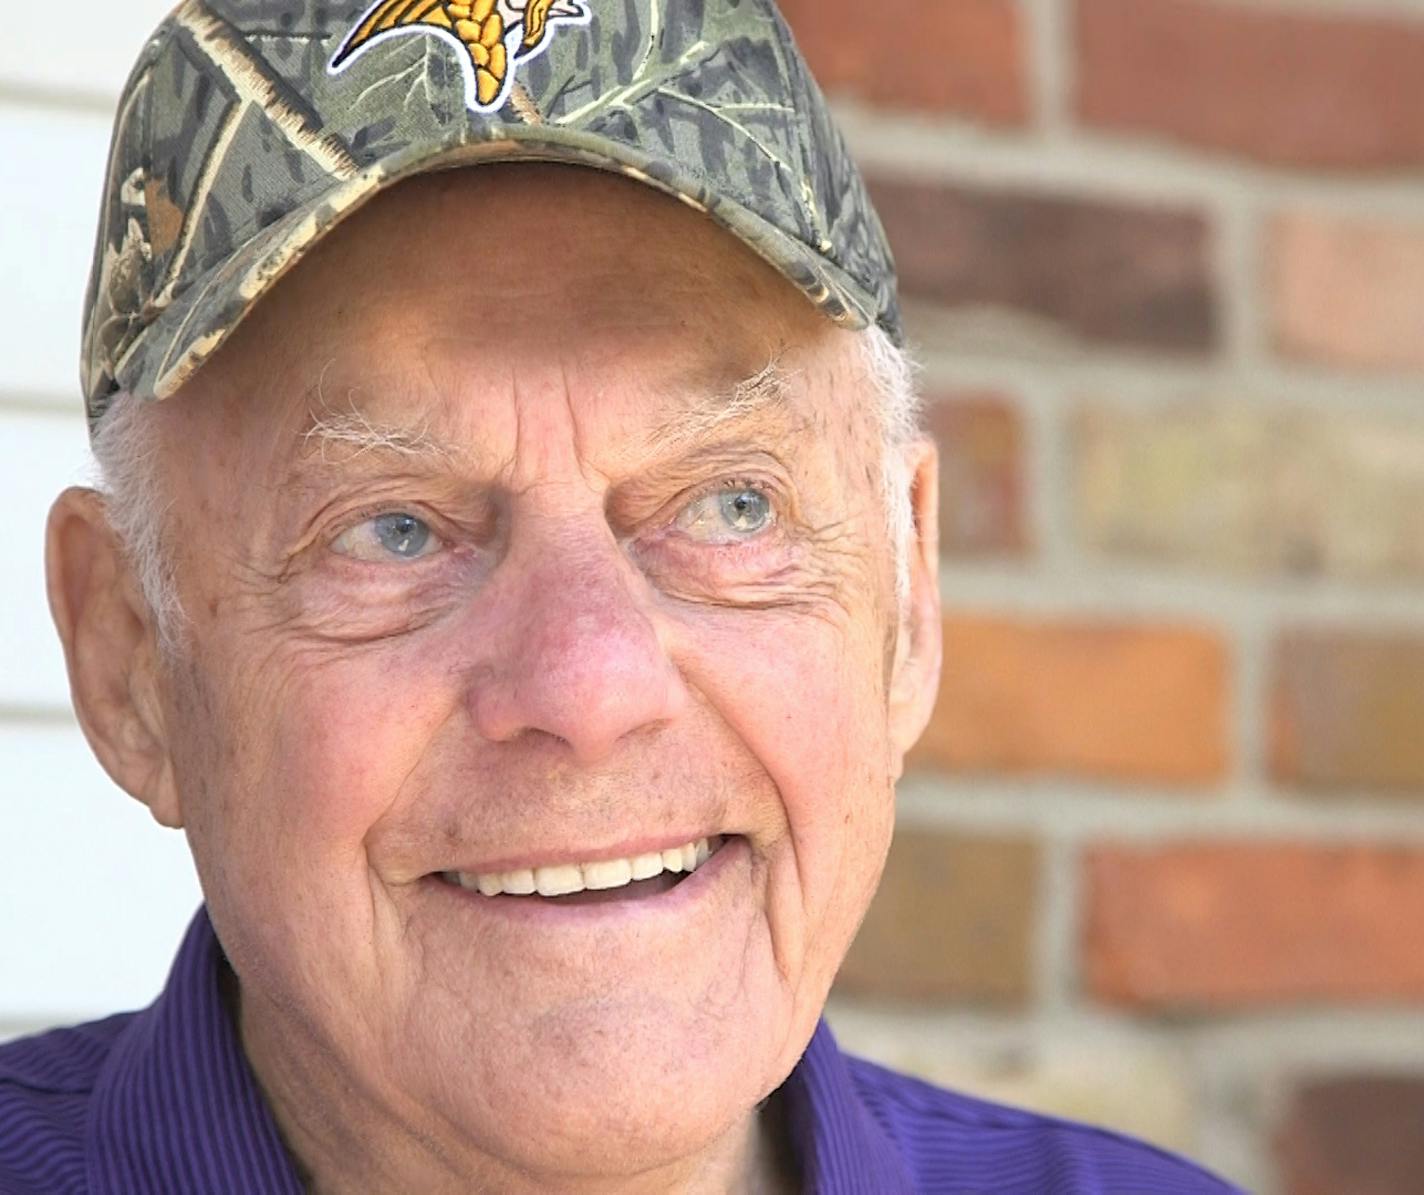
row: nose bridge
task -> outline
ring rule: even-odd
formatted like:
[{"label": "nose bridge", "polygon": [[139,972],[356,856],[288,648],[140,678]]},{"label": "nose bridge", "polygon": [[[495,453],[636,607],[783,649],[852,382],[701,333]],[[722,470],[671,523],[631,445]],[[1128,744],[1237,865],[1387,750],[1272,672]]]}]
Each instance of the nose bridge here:
[{"label": "nose bridge", "polygon": [[483,738],[506,742],[526,732],[540,732],[564,741],[581,761],[601,759],[625,736],[641,728],[672,720],[682,708],[685,697],[679,673],[669,658],[622,553],[605,528],[575,535],[534,535],[504,562],[518,577],[508,593],[510,631],[501,658],[472,695],[476,723]]},{"label": "nose bridge", "polygon": [[522,640],[540,674],[571,689],[599,686],[623,673],[630,673],[662,654],[652,622],[641,608],[622,569],[605,554],[583,548],[574,559],[561,559],[556,550],[542,563],[525,598],[526,623]]}]

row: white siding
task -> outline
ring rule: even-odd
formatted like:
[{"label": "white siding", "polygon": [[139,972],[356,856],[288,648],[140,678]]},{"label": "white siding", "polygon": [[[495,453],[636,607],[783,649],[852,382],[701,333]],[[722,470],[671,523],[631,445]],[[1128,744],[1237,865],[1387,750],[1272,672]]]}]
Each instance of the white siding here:
[{"label": "white siding", "polygon": [[183,836],[157,827],[144,809],[114,786],[99,768],[71,717],[62,660],[46,608],[42,570],[44,521],[49,504],[62,487],[88,478],[88,453],[77,378],[81,308],[92,249],[114,100],[142,42],[170,5],[162,0],[109,0],[90,36],[77,38],[48,5],[7,6],[5,38],[0,38],[0,431],[0,510],[7,548],[0,556],[0,1035],[143,1005],[158,991],[183,927],[200,899]]},{"label": "white siding", "polygon": [[73,408],[79,401],[78,360],[82,306],[92,253],[110,130],[110,117],[97,113],[55,110],[40,104],[4,103],[0,105],[0,145],[4,160],[4,219],[0,221],[0,255],[5,283],[0,289],[0,326],[7,350],[0,354],[0,396],[42,397]]},{"label": "white siding", "polygon": [[115,787],[96,764],[77,726],[13,723],[0,726],[0,806],[4,809],[0,858],[0,1026],[29,1026],[94,1017],[148,1003],[159,990],[183,928],[201,899],[182,834],[159,827],[142,806]]},{"label": "white siding", "polygon": [[5,6],[5,36],[0,39],[0,79],[11,89],[39,93],[59,103],[114,101],[144,41],[174,4],[169,0],[110,0],[88,11],[95,19],[82,24],[64,18],[65,9],[55,4],[11,2]]},{"label": "white siding", "polygon": [[63,412],[0,410],[0,506],[11,529],[0,575],[4,582],[4,618],[0,622],[0,710],[10,707],[26,711],[64,711],[69,708],[68,689],[59,642],[52,628],[45,597],[43,551],[46,512],[54,496],[65,486],[87,479],[89,457],[83,417],[76,400]]}]

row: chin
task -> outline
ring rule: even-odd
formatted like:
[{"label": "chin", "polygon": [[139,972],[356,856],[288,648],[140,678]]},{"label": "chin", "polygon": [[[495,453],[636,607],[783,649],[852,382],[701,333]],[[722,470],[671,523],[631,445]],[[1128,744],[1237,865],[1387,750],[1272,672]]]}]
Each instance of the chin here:
[{"label": "chin", "polygon": [[595,1001],[562,1009],[523,1026],[489,1034],[473,1025],[469,1050],[452,1049],[441,1062],[462,1055],[468,1065],[442,1066],[441,1090],[434,1094],[452,1124],[465,1131],[470,1144],[522,1171],[552,1179],[560,1175],[622,1175],[669,1166],[698,1155],[744,1126],[760,1102],[784,1080],[800,1051],[783,1060],[782,1045],[768,1032],[772,1018],[750,1009],[711,1009],[689,1018],[688,1009],[646,997],[639,1000]]}]

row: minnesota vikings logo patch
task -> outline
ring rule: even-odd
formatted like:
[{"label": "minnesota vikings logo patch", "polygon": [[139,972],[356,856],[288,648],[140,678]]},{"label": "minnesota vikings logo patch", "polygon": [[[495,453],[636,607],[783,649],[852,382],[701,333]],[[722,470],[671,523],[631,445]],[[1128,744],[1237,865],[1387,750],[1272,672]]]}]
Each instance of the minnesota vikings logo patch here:
[{"label": "minnesota vikings logo patch", "polygon": [[371,45],[402,34],[421,33],[437,36],[456,50],[464,77],[467,107],[479,115],[499,111],[515,84],[516,68],[546,50],[558,25],[585,25],[592,19],[585,0],[377,0],[347,35],[328,66],[329,73],[338,74]]}]

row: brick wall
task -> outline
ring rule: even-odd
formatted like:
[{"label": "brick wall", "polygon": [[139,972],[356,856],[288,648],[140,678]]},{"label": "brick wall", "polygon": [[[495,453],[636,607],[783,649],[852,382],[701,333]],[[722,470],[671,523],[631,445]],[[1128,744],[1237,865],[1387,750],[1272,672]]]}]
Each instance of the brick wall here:
[{"label": "brick wall", "polygon": [[[867,1052],[977,1093],[1111,1124],[1190,1153],[1266,1195],[1418,1195],[1424,1174],[1424,602],[1424,0],[783,0],[868,172],[898,250],[934,428],[943,446],[947,668],[942,702],[901,794],[902,826],[884,886],[845,970],[832,1015],[843,1039]],[[74,38],[39,5],[17,7],[0,42],[0,140],[9,166],[0,258],[11,284],[0,290],[0,493],[15,533],[0,566],[0,908],[0,1034],[142,1003],[155,989],[196,894],[180,837],[161,833],[103,779],[74,727],[40,589],[40,519],[51,494],[86,471],[75,371],[78,319],[111,108],[130,59],[168,0],[113,0],[102,38]]]},{"label": "brick wall", "polygon": [[1413,0],[882,0],[866,33],[867,6],[850,0],[783,0],[783,7],[838,107],[894,242],[944,468],[945,676],[938,711],[901,792],[901,827],[884,886],[842,975],[832,1017],[845,1040],[885,1059],[984,1094],[1117,1125],[1186,1152],[1267,1195],[1406,1195],[1424,1183],[1424,601],[1424,2]]}]

